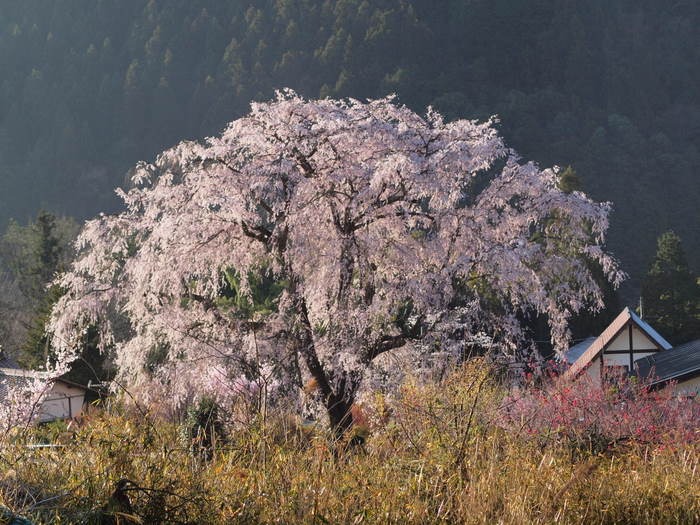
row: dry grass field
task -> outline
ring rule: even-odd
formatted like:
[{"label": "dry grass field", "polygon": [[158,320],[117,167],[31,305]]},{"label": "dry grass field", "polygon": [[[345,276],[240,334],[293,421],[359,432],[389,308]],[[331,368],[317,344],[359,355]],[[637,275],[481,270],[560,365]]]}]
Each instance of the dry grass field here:
[{"label": "dry grass field", "polygon": [[[313,523],[330,524],[391,523],[491,523],[534,524],[557,523],[700,523],[700,445],[694,434],[669,431],[658,418],[653,427],[626,437],[607,429],[604,415],[590,411],[590,425],[572,432],[553,416],[565,410],[544,404],[540,412],[521,408],[480,362],[465,366],[440,383],[421,385],[407,382],[397,396],[378,396],[363,408],[364,423],[356,428],[350,445],[333,441],[322,427],[310,427],[283,413],[269,413],[244,428],[230,429],[212,446],[193,443],[178,425],[160,421],[132,408],[113,406],[92,412],[78,428],[43,427],[4,437],[0,454],[0,501],[8,518],[13,511],[37,523]],[[673,410],[697,414],[697,401],[688,401]],[[56,446],[27,446],[41,442]],[[674,402],[656,397],[656,403]],[[609,393],[609,401],[621,393]]]}]

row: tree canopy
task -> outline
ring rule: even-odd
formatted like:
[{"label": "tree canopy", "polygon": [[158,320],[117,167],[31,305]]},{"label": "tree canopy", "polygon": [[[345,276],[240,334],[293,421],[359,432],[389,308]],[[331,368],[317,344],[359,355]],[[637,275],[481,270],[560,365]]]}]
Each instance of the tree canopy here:
[{"label": "tree canopy", "polygon": [[283,389],[313,378],[334,428],[342,430],[351,424],[350,408],[365,374],[381,354],[406,346],[418,351],[456,353],[471,336],[485,332],[502,352],[511,354],[528,347],[521,320],[530,313],[547,315],[557,347],[567,343],[567,322],[573,311],[602,308],[601,292],[589,268],[593,261],[615,285],[623,278],[615,262],[601,247],[608,224],[609,204],[596,204],[579,191],[560,191],[557,171],[522,162],[497,134],[492,120],[447,122],[431,109],[424,118],[388,98],[363,103],[356,100],[306,100],[287,90],[270,103],[253,103],[250,114],[229,124],[224,133],[203,143],[184,142],[134,169],[134,189],[121,194],[127,210],[89,221],[79,239],[80,253],[71,270],[57,281],[67,292],[55,306],[50,328],[61,362],[70,362],[85,326],[99,324],[102,344],[113,349],[121,380],[176,403],[204,393],[223,396],[264,385]]},{"label": "tree canopy", "polygon": [[657,252],[642,283],[643,314],[672,344],[680,344],[700,337],[700,283],[689,267],[682,245],[680,237],[671,231],[667,231],[657,239]]},{"label": "tree canopy", "polygon": [[40,368],[45,364],[48,352],[46,344],[44,325],[53,303],[61,291],[55,287],[47,288],[58,272],[66,270],[73,255],[72,244],[79,230],[78,224],[72,218],[58,217],[41,210],[35,220],[24,226],[11,220],[0,240],[0,340],[4,349],[23,366],[30,368]]}]

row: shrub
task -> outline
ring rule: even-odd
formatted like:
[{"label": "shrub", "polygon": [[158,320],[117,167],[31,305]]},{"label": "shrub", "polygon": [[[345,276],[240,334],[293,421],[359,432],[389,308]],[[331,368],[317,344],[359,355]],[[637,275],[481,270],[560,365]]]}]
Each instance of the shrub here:
[{"label": "shrub", "polygon": [[594,453],[604,451],[621,444],[635,443],[661,445],[684,443],[694,443],[700,441],[698,426],[700,419],[700,403],[692,398],[680,398],[674,396],[671,388],[656,391],[633,377],[617,377],[612,381],[596,384],[585,375],[573,382],[558,378],[546,381],[540,386],[522,390],[504,399],[499,422],[506,429],[520,436],[546,443],[553,440],[562,440],[577,450],[587,450]]},{"label": "shrub", "polygon": [[218,443],[224,442],[225,438],[224,424],[220,413],[222,409],[214,398],[205,396],[199,399],[197,403],[188,409],[185,423],[183,428],[185,438],[193,454],[198,455],[207,460],[211,458],[216,449]]}]

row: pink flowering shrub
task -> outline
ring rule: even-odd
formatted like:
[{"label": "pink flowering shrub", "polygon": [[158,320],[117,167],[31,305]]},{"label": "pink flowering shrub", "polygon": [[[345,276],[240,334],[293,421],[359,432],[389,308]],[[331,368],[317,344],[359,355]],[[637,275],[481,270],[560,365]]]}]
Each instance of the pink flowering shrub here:
[{"label": "pink flowering shrub", "polygon": [[547,442],[552,440],[569,442],[576,449],[587,449],[593,452],[600,452],[623,443],[639,443],[663,445],[678,443],[700,442],[700,402],[695,398],[674,396],[672,387],[654,391],[646,384],[634,378],[616,377],[598,386],[585,375],[573,382],[558,378],[547,379],[542,385],[517,392],[504,399],[499,422],[502,426],[523,436]]}]

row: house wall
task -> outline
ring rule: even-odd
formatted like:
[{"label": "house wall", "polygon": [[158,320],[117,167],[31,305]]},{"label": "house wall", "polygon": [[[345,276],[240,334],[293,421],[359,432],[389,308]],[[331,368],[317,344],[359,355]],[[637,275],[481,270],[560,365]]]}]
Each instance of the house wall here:
[{"label": "house wall", "polygon": [[[632,344],[634,350],[645,350],[656,351],[657,347],[652,340],[647,337],[636,325],[632,325]],[[612,350],[614,351],[625,350],[629,350],[630,346],[629,341],[629,329],[624,329],[619,333],[615,339],[608,344],[606,351]]]},{"label": "house wall", "polygon": [[677,383],[674,387],[674,394],[679,395],[685,395],[700,394],[700,376],[697,376],[688,380]]},{"label": "house wall", "polygon": [[611,341],[607,346],[606,351],[612,350],[614,351],[625,350],[629,350],[629,339],[628,330],[624,329],[618,334],[616,338]]},{"label": "house wall", "polygon": [[[607,366],[619,365],[617,366],[623,365],[629,367],[629,354],[604,354],[604,364]],[[641,352],[633,351],[633,360],[635,361],[644,357],[654,354],[656,352]]]},{"label": "house wall", "polygon": [[590,378],[593,384],[599,385],[601,381],[601,376],[600,359],[594,359],[586,369],[586,372]]},{"label": "house wall", "polygon": [[[613,353],[611,352],[630,351],[630,335],[629,326],[626,329],[622,330],[603,352],[603,360],[604,366],[626,366],[629,370],[630,362],[630,358],[629,353]],[[632,326],[632,359],[634,361],[653,354],[658,351],[657,347],[651,339],[641,330],[634,324]]]},{"label": "house wall", "polygon": [[633,346],[634,350],[649,350],[656,351],[657,347],[652,340],[651,340],[635,325],[633,325],[632,336],[633,342]]},{"label": "house wall", "polygon": [[59,381],[56,381],[51,390],[41,405],[39,413],[39,422],[46,422],[58,419],[68,419],[76,417],[81,414],[84,400],[84,390]]}]

